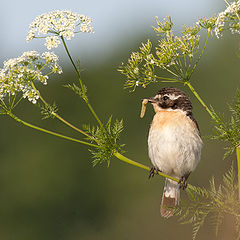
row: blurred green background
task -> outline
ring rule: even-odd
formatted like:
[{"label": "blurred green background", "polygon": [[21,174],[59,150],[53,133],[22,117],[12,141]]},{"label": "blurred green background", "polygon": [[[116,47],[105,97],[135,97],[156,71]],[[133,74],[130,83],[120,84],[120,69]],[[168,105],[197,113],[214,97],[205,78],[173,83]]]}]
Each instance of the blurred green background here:
[{"label": "blurred green background", "polygon": [[[177,218],[161,219],[159,210],[164,179],[158,176],[148,181],[148,172],[144,171],[121,162],[117,159],[112,159],[110,167],[102,166],[92,167],[90,154],[87,147],[38,132],[21,125],[5,116],[0,117],[0,239],[9,240],[46,240],[139,239],[191,239],[191,225],[179,225]],[[183,89],[190,95],[194,108],[194,114],[199,123],[204,145],[201,162],[188,181],[194,185],[207,186],[209,178],[214,174],[217,182],[228,168],[235,156],[223,160],[224,144],[210,140],[206,137],[213,133],[213,125],[209,116],[188,90],[180,85],[151,85],[145,89],[139,88],[134,94],[123,89],[124,79],[116,70],[122,61],[126,61],[132,51],[136,51],[141,42],[154,38],[151,27],[154,23],[153,19],[156,14],[161,18],[168,14],[175,14],[172,19],[177,22],[176,31],[182,24],[191,24],[197,20],[199,16],[211,15],[224,9],[224,1],[202,1],[202,5],[198,3],[191,3],[191,14],[189,8],[190,1],[183,2],[153,1],[143,1],[142,6],[134,1],[119,8],[119,1],[104,1],[100,3],[90,0],[91,8],[85,3],[72,1],[59,5],[54,9],[66,8],[91,16],[91,9],[95,15],[95,20],[101,22],[95,25],[96,35],[78,35],[69,45],[74,57],[81,56],[82,76],[87,85],[90,101],[103,121],[107,120],[109,116],[124,120],[124,130],[120,141],[125,144],[126,156],[150,166],[147,150],[147,137],[149,125],[153,116],[153,111],[149,105],[144,119],[139,118],[142,98],[153,96],[161,87],[174,86]],[[193,78],[193,85],[208,105],[213,105],[218,112],[223,112],[228,116],[227,105],[233,98],[239,85],[239,60],[236,55],[239,45],[239,38],[228,34],[219,40],[213,36]],[[61,85],[77,80],[73,71],[60,47],[54,51],[60,55],[64,73],[59,77],[49,82],[47,87],[42,88],[42,93],[50,102],[55,100],[59,107],[59,114],[80,127],[86,123],[96,124],[88,110],[78,97]],[[33,47],[41,50],[42,41],[36,41],[28,45],[24,42],[24,38],[13,41],[12,37],[23,29],[18,29],[11,35],[12,27],[17,23],[17,17],[12,16],[18,7],[16,6],[10,12],[10,3],[3,3],[6,14],[1,16],[5,34],[2,40],[1,57],[2,61],[8,57],[13,57]],[[37,108],[25,100],[15,112],[23,119],[46,128],[77,137],[79,136],[56,120],[42,120]],[[38,8],[28,5],[30,11],[24,10],[29,24],[36,15],[53,9],[54,5]],[[232,222],[227,218],[218,239],[233,239]],[[199,233],[198,239],[214,239],[214,231],[209,222]],[[122,14],[123,27],[120,18],[110,21],[115,13]],[[8,12],[11,16],[11,22],[6,21]],[[25,0],[23,6],[31,3]],[[107,13],[102,11],[106,5]],[[98,35],[99,30],[105,34]],[[186,193],[182,192],[182,198]],[[99,6],[101,11],[97,12]]]}]

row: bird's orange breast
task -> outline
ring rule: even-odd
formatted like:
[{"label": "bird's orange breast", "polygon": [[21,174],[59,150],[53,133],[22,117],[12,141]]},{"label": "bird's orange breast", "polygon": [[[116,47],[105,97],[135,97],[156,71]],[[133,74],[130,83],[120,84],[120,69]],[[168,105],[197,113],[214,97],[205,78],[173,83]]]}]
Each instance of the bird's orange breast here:
[{"label": "bird's orange breast", "polygon": [[191,126],[195,127],[195,125],[183,112],[177,111],[159,110],[155,115],[151,124],[151,128],[154,129],[160,129],[167,126],[169,127],[172,125],[174,126],[184,124],[184,122],[187,122],[194,125]]}]

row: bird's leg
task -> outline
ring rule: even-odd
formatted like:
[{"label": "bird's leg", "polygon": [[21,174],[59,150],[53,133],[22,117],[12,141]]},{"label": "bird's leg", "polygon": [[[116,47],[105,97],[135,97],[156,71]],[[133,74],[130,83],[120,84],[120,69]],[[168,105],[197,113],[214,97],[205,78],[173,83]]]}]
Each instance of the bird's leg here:
[{"label": "bird's leg", "polygon": [[158,174],[158,172],[162,172],[160,170],[153,166],[153,168],[152,166],[149,172],[149,178],[148,176],[149,179],[153,177],[154,177],[155,174]]},{"label": "bird's leg", "polygon": [[182,176],[179,180],[178,184],[180,185],[180,190],[182,188],[184,191],[187,187],[187,180],[191,172],[188,173]]}]

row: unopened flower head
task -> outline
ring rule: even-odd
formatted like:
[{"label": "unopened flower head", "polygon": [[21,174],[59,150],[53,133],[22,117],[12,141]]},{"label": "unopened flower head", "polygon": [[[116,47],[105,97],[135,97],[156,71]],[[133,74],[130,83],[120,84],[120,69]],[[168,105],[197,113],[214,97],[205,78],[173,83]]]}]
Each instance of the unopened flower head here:
[{"label": "unopened flower head", "polygon": [[172,27],[173,27],[173,23],[170,16],[166,16],[168,17],[164,18],[162,22],[159,21],[158,17],[155,17],[155,20],[157,24],[157,27],[153,27],[154,31],[157,33],[165,33],[169,31],[171,31]]},{"label": "unopened flower head", "polygon": [[73,37],[75,33],[83,32],[87,32],[89,33],[93,32],[93,28],[91,25],[92,19],[83,15],[71,12],[66,10],[62,11],[56,10],[58,11],[53,11],[46,14],[43,14],[35,18],[35,20],[31,23],[29,27],[30,29],[26,38],[27,42],[33,39],[33,38],[44,37],[47,39],[45,44],[49,50],[50,48],[57,47],[60,43],[60,37],[65,37],[68,41]]},{"label": "unopened flower head", "polygon": [[39,94],[35,87],[32,85],[33,81],[38,81],[45,85],[47,84],[48,76],[52,73],[62,73],[62,70],[58,63],[58,58],[55,54],[50,52],[46,52],[41,55],[35,51],[28,51],[30,52],[25,52],[19,57],[10,59],[4,62],[4,66],[0,71],[0,98],[3,98],[7,95],[15,95],[18,93],[22,92],[23,98],[27,98],[31,103],[36,103],[38,98],[39,98]]},{"label": "unopened flower head", "polygon": [[236,0],[227,7],[225,11],[221,12],[217,17],[215,25],[215,33],[218,38],[219,38],[224,30],[229,30],[233,33],[237,33],[240,34],[240,0]]}]

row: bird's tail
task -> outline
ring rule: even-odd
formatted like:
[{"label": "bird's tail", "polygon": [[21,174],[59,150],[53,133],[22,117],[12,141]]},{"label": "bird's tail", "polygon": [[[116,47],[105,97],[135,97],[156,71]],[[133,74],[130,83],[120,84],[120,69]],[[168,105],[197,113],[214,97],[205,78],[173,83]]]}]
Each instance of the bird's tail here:
[{"label": "bird's tail", "polygon": [[173,180],[167,179],[166,178],[163,193],[161,205],[161,215],[164,217],[168,218],[172,216],[173,215],[174,207],[179,204],[180,195],[180,191],[179,184]]}]

